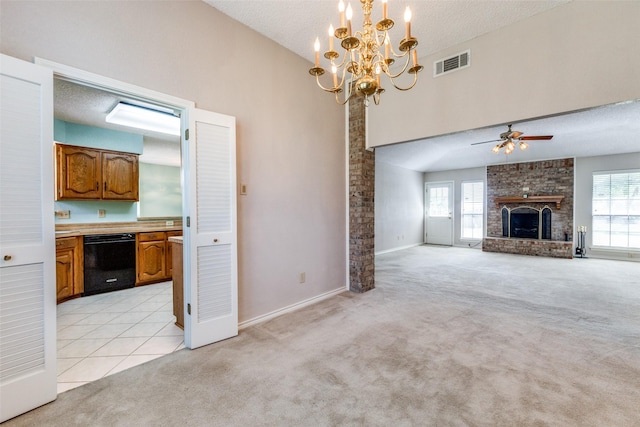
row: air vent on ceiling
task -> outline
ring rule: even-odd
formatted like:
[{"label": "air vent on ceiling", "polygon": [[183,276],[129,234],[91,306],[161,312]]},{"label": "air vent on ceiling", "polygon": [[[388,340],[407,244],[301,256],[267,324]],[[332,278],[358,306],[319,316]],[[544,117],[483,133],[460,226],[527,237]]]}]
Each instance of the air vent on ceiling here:
[{"label": "air vent on ceiling", "polygon": [[434,77],[435,77],[451,72],[470,66],[470,50],[465,51],[450,57],[439,60],[434,62]]}]

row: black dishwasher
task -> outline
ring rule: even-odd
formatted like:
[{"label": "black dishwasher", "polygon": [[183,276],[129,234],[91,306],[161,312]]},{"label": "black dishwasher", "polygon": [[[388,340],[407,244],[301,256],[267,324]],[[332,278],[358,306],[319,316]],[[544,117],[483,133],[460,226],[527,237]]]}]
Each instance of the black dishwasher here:
[{"label": "black dishwasher", "polygon": [[84,237],[84,295],[86,296],[134,287],[136,276],[135,244],[135,235],[129,233],[118,234],[88,235]]}]

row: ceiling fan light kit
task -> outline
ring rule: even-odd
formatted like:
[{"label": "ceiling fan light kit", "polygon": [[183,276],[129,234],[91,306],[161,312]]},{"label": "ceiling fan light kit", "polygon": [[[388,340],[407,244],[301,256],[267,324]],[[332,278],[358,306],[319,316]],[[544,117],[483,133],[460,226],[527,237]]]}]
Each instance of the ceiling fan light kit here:
[{"label": "ceiling fan light kit", "polygon": [[504,147],[504,154],[508,155],[512,153],[517,146],[523,151],[529,148],[529,144],[525,140],[549,140],[553,138],[553,135],[527,136],[523,136],[525,133],[518,131],[512,131],[510,123],[507,131],[500,134],[500,139],[480,142],[471,144],[472,145],[476,145],[495,142],[499,143],[492,148],[492,152],[499,154]]},{"label": "ceiling fan light kit", "polygon": [[[329,61],[333,84],[328,87],[321,85],[320,78],[326,71],[320,64],[320,41],[317,37],[314,44],[315,64],[308,72],[315,77],[320,88],[335,95],[336,102],[343,105],[354,96],[364,96],[366,104],[371,95],[375,104],[379,105],[381,93],[385,91],[381,83],[381,75],[386,75],[394,88],[403,91],[409,90],[417,84],[418,74],[424,67],[418,63],[416,47],[419,41],[411,35],[411,10],[407,7],[405,11],[405,37],[398,43],[398,53],[392,46],[389,31],[395,24],[388,16],[387,0],[382,0],[382,19],[374,27],[371,20],[372,0],[360,0],[364,16],[363,30],[352,32],[352,23],[353,11],[350,3],[345,10],[344,1],[340,0],[338,7],[340,18],[340,26],[334,30],[333,25],[328,26],[328,49],[323,56]],[[400,86],[396,83],[396,79],[405,74],[413,75],[413,81],[406,87]],[[334,37],[344,50],[341,61],[339,52],[334,50]],[[392,66],[397,60],[403,60],[403,65],[398,69],[392,70]],[[345,91],[344,100],[338,96]]]}]

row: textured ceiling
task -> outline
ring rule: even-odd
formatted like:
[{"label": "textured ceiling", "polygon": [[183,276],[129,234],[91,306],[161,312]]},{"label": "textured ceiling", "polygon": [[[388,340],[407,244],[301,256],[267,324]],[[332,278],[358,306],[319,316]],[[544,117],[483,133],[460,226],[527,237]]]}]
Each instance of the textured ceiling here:
[{"label": "textured ceiling", "polygon": [[[497,139],[507,126],[478,129],[411,142],[376,148],[376,160],[419,171],[437,171],[485,166],[490,164],[582,156],[591,156],[635,152],[639,152],[640,119],[640,102],[631,102],[537,120],[515,123],[513,129],[522,131],[527,135],[555,135],[551,141],[532,141],[527,151],[516,150],[509,156],[494,154],[491,150],[494,144],[470,145],[475,142]],[[419,39],[418,50],[420,57],[436,53],[484,34],[494,31],[566,3],[571,0],[516,1],[476,0],[388,0],[389,16],[397,22],[391,33],[393,42],[403,36],[403,13],[406,6],[412,9],[412,34]],[[338,0],[301,1],[297,0],[203,0],[208,4],[310,61],[313,61],[313,42],[318,35],[326,50],[326,32],[330,23],[336,27],[339,22]],[[362,16],[359,0],[350,0],[354,9],[354,27],[361,28]],[[380,20],[380,0],[374,0],[373,22]]]},{"label": "textured ceiling", "polygon": [[494,153],[490,150],[496,143],[472,145],[474,143],[498,139],[500,133],[507,130],[506,126],[478,129],[399,144],[376,148],[376,160],[417,171],[438,171],[469,168],[508,162],[519,162],[574,157],[585,157],[636,152],[640,152],[640,102],[636,101],[600,107],[579,112],[512,124],[514,129],[523,132],[525,136],[542,135],[554,135],[553,139],[546,141],[528,141],[530,146],[526,151],[516,150],[509,156]]},{"label": "textured ceiling", "polygon": [[[418,52],[420,57],[431,54],[527,18],[570,1],[566,0],[521,1],[471,0],[460,1],[452,0],[412,0],[408,1],[388,0],[388,16],[397,23],[390,33],[395,45],[403,36],[404,22],[403,13],[408,5],[412,12],[412,33],[419,41]],[[271,0],[203,0],[225,14],[242,23],[310,61],[314,61],[313,42],[318,36],[326,51],[328,41],[326,36],[329,24],[339,27],[338,0]],[[361,28],[362,20],[362,12],[359,0],[344,0],[345,4],[351,2],[354,13],[354,28]],[[381,1],[375,0],[371,19],[375,23],[381,19]]]},{"label": "textured ceiling", "polygon": [[54,114],[55,118],[68,122],[120,131],[143,135],[144,145],[144,151],[140,158],[141,162],[176,166],[180,166],[180,137],[110,124],[105,121],[106,116],[119,101],[132,101],[125,97],[101,90],[76,84],[64,80],[54,79]]}]

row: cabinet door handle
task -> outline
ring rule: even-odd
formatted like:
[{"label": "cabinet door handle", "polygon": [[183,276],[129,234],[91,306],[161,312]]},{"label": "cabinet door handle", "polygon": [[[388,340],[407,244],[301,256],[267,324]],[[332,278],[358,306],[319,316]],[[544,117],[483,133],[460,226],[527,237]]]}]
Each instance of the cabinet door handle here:
[{"label": "cabinet door handle", "polygon": [[97,180],[96,185],[96,191],[100,190],[99,189],[99,183]]}]

